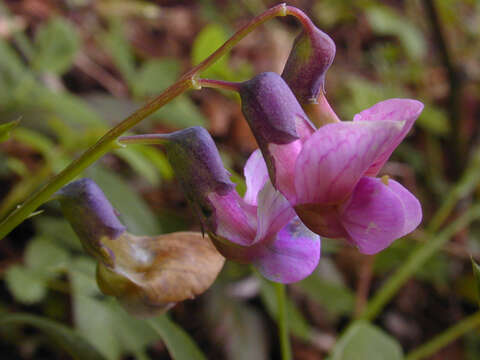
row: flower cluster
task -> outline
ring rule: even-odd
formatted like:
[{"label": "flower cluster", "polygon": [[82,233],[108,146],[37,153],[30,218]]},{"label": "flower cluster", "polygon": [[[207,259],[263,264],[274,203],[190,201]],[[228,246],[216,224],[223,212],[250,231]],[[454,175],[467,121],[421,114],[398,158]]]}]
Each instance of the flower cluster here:
[{"label": "flower cluster", "polygon": [[[283,283],[296,282],[308,276],[317,266],[320,256],[320,236],[345,239],[366,254],[374,254],[386,248],[395,240],[414,230],[421,221],[422,211],[418,200],[402,185],[386,176],[377,178],[379,171],[409,131],[424,107],[421,102],[408,99],[392,99],[381,102],[355,116],[353,121],[340,121],[326,100],[324,92],[325,75],[335,56],[335,45],[332,39],[315,27],[307,17],[302,22],[304,29],[296,39],[282,75],[266,72],[242,83],[223,83],[224,87],[239,92],[243,113],[257,141],[259,149],[252,153],[244,168],[247,190],[243,197],[236,191],[210,134],[199,126],[167,134],[142,136],[163,143],[169,160],[193,210],[218,251],[227,258],[239,262],[252,264],[268,279]],[[159,293],[172,290],[171,284],[176,281],[187,288],[189,294],[198,294],[210,285],[223,264],[204,243],[201,252],[189,251],[180,242],[133,236],[127,233],[98,187],[86,179],[67,186],[60,194],[62,209],[89,252],[99,260],[99,283],[104,292],[121,298],[127,306],[146,311],[146,303],[163,307],[184,297],[185,293],[159,297]],[[180,278],[162,274],[165,262],[199,270],[197,279]],[[205,261],[213,261],[210,271],[200,271]],[[169,247],[168,259],[162,255],[162,247]],[[182,238],[197,238],[193,233]]]}]

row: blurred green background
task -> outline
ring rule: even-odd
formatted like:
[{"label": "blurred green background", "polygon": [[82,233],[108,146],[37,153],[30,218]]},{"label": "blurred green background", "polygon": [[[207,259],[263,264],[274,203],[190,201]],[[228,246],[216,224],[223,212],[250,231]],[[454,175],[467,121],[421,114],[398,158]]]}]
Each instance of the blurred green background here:
[{"label": "blurred green background", "polygon": [[[351,120],[355,113],[389,97],[407,97],[421,100],[426,107],[409,137],[402,143],[382,172],[399,180],[422,200],[424,226],[375,257],[363,256],[343,242],[323,239],[321,263],[312,277],[289,287],[289,314],[295,359],[321,359],[329,353],[346,324],[363,309],[368,298],[426,237],[425,226],[443,203],[448,193],[466,171],[472,184],[458,190],[446,220],[447,224],[477,201],[479,165],[472,160],[480,139],[480,2],[476,0],[356,0],[300,0],[287,2],[305,11],[337,44],[337,55],[327,75],[327,98],[342,119]],[[256,0],[143,1],[129,0],[5,0],[0,3],[0,124],[22,119],[0,146],[0,219],[112,127],[214,51],[241,25],[276,2]],[[244,266],[228,262],[214,286],[200,298],[179,304],[168,314],[185,332],[167,318],[159,320],[160,331],[145,321],[129,317],[112,298],[103,296],[96,287],[94,261],[86,256],[55,201],[42,206],[42,213],[25,221],[0,243],[0,319],[16,312],[32,315],[0,323],[0,355],[6,359],[64,359],[92,348],[107,359],[170,359],[166,347],[181,349],[191,336],[208,359],[279,359],[276,333],[274,292],[271,285]],[[375,327],[367,326],[353,344],[340,343],[346,350],[330,359],[401,359],[400,348],[406,353],[477,310],[477,294],[469,256],[480,261],[480,227],[475,224],[461,229],[406,283],[375,321]],[[199,230],[161,148],[136,146],[110,152],[84,173],[100,185],[132,233],[150,235],[182,230]],[[242,168],[248,155],[257,147],[234,96],[206,88],[184,94],[133,129],[135,133],[166,132],[194,125],[206,126],[218,143],[225,163],[242,189]],[[281,71],[299,26],[293,18],[271,20],[245,39],[202,76],[234,81],[245,80],[262,71]],[[432,359],[480,359],[480,333],[473,330],[434,355]],[[349,346],[357,355],[347,355]]]}]

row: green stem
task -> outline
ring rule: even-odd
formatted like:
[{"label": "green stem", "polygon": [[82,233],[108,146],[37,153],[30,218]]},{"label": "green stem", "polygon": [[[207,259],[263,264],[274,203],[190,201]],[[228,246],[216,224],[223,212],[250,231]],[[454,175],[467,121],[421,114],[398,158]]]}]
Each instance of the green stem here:
[{"label": "green stem", "polygon": [[454,235],[473,221],[480,218],[480,204],[476,204],[469,209],[457,219],[438,234],[431,234],[427,237],[427,241],[423,244],[419,245],[410,255],[404,263],[401,268],[397,270],[374,296],[368,304],[366,309],[359,319],[366,320],[371,320],[375,318],[406,281],[434,254]]},{"label": "green stem", "polygon": [[286,288],[284,284],[278,283],[274,283],[275,287],[276,294],[277,300],[277,323],[279,330],[279,336],[280,344],[281,348],[282,360],[291,360],[292,356],[289,335],[287,315],[286,298]]},{"label": "green stem", "polygon": [[414,350],[406,356],[405,360],[418,360],[426,358],[434,354],[439,350],[458,338],[468,332],[480,326],[480,310],[475,313],[467,317],[456,325],[449,328],[445,331],[428,342],[422,345],[418,348]]},{"label": "green stem", "polygon": [[286,16],[286,4],[279,4],[253,19],[239,30],[217,50],[206,59],[184,75],[175,83],[158,96],[110,130],[92,146],[88,149],[61,172],[55,176],[46,184],[28,198],[23,204],[18,206],[11,214],[0,223],[0,239],[2,239],[41,205],[50,200],[52,195],[64,185],[75,178],[85,169],[113,148],[117,146],[116,142],[117,138],[154,112],[190,88],[200,88],[196,81],[196,76],[213,64],[248,34],[264,22],[277,16]]}]

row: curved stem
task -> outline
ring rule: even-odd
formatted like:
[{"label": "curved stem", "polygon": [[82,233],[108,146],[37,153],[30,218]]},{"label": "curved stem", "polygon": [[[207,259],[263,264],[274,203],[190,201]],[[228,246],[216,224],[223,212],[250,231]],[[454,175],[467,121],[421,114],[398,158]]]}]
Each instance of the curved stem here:
[{"label": "curved stem", "polygon": [[442,333],[413,351],[406,356],[405,360],[418,360],[426,358],[434,354],[439,350],[458,338],[468,332],[480,326],[480,311],[477,312],[469,316],[454,326],[451,327]]},{"label": "curved stem", "polygon": [[110,130],[95,144],[88,149],[61,172],[54,177],[46,184],[19,206],[6,218],[0,224],[0,239],[2,239],[42,204],[50,200],[52,195],[64,185],[72,180],[90,165],[116,146],[116,139],[151,114],[190,88],[197,88],[196,76],[214,63],[226,53],[242,39],[257,27],[266,21],[277,16],[286,16],[286,4],[279,4],[253,19],[240,29],[218,49],[211,55],[183,76],[175,83],[151,101]]},{"label": "curved stem", "polygon": [[276,294],[277,300],[277,324],[279,328],[279,336],[280,344],[281,348],[282,360],[291,360],[292,356],[290,343],[288,326],[286,302],[286,288],[284,284],[278,283],[274,283],[275,287]]}]

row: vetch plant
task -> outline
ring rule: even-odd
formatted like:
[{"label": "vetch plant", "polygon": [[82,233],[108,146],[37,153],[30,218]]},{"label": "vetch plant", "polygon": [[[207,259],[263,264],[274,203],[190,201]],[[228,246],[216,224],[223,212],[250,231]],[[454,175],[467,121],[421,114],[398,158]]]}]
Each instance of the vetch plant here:
[{"label": "vetch plant", "polygon": [[[265,277],[280,284],[300,281],[314,270],[320,258],[320,236],[345,239],[366,254],[374,254],[386,248],[395,240],[413,231],[422,220],[422,209],[416,197],[400,184],[387,176],[377,177],[384,164],[410,130],[423,109],[422,102],[408,99],[392,99],[381,102],[357,114],[352,121],[341,121],[325,98],[325,76],[335,56],[335,42],[298,9],[281,3],[259,15],[234,34],[224,45],[153,100],[114,127],[82,155],[30,197],[0,224],[0,237],[4,237],[45,202],[58,197],[65,216],[70,222],[87,252],[98,261],[97,282],[102,291],[117,298],[132,314],[146,316],[165,311],[173,304],[201,293],[211,285],[225,261],[217,250],[229,259],[254,266]],[[177,233],[150,237],[133,235],[127,232],[103,193],[92,180],[83,179],[72,182],[86,168],[106,153],[130,143],[162,144],[193,211],[197,215],[208,238],[196,233]],[[213,140],[205,129],[196,127],[171,133],[120,137],[149,115],[187,90],[199,89],[203,86],[234,90],[240,94],[242,110],[260,147],[249,158],[244,169],[247,192],[242,198],[238,193],[223,165]],[[281,75],[266,72],[240,84],[199,78],[199,75],[259,25],[273,17],[291,15],[300,20],[303,30],[297,38]],[[428,244],[418,249],[375,297],[364,320],[371,320],[402,284],[459,229],[480,216],[478,206],[449,226]],[[286,316],[285,288],[277,283],[277,312],[282,358],[291,359]],[[455,329],[410,358],[419,358],[474,327],[479,321],[478,314],[473,320]],[[459,196],[455,195],[452,201],[440,215],[441,219],[447,217]],[[460,183],[458,192],[463,193],[464,186]]]}]

